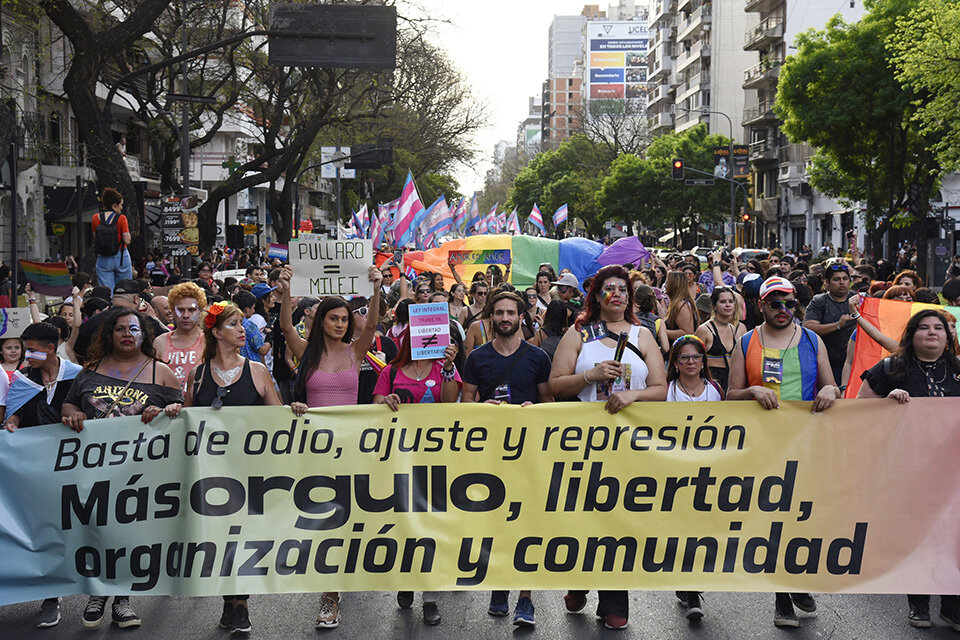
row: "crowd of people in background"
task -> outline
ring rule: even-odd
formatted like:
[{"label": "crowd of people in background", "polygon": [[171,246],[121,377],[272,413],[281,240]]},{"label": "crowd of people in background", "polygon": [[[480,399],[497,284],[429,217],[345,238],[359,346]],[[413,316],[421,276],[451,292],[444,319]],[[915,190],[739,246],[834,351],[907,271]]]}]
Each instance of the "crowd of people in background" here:
[{"label": "crowd of people in background", "polygon": [[[466,282],[454,264],[444,273],[406,274],[399,256],[369,270],[372,298],[298,298],[291,295],[292,268],[256,249],[215,251],[200,256],[188,274],[156,250],[132,262],[127,251],[129,233],[115,197],[95,224],[108,251],[97,260],[96,279],[80,271],[73,273],[74,292],[60,304],[43,309],[29,287],[25,291],[34,322],[18,338],[1,339],[0,416],[7,431],[57,422],[79,432],[90,419],[136,415],[148,423],[161,414],[174,417],[185,407],[286,406],[298,416],[311,408],[358,404],[382,404],[395,413],[410,403],[489,403],[600,402],[611,415],[641,402],[754,401],[773,411],[781,401],[810,401],[814,411],[827,411],[848,387],[856,332],[864,331],[893,354],[865,372],[858,396],[906,402],[913,396],[960,396],[960,369],[955,317],[935,307],[914,315],[902,336],[886,336],[858,311],[865,297],[960,306],[960,263],[954,261],[940,294],[926,287],[906,250],[897,261],[874,260],[854,254],[818,260],[808,248],[795,254],[774,248],[743,261],[724,248],[705,257],[679,251],[633,264],[603,267],[582,282],[572,273],[544,262],[527,288],[511,285],[510,266],[491,265]],[[411,355],[410,304],[444,302],[448,304],[451,344],[436,360],[414,360]],[[609,630],[629,625],[628,592],[599,591],[596,614]],[[816,611],[816,601],[807,593],[777,593],[773,623],[786,628],[800,626],[795,610]],[[252,628],[248,595],[225,594],[219,627],[243,634]],[[334,629],[349,610],[340,592],[321,593],[315,625]],[[112,599],[111,620],[122,628],[141,625],[128,595],[116,594]],[[915,627],[930,627],[929,595],[910,595],[907,619]],[[535,625],[533,595],[520,590],[513,609],[515,625]],[[92,595],[84,610],[82,624],[95,628],[105,617],[109,598]],[[677,592],[685,617],[697,621],[705,615],[699,591]],[[422,592],[423,623],[440,623],[440,593]],[[944,594],[939,617],[960,632],[960,601]],[[58,597],[43,601],[38,627],[60,622]],[[509,615],[509,593],[493,591],[487,611],[494,616]],[[570,590],[563,600],[566,610],[579,613],[587,604],[588,592]],[[398,592],[398,607],[412,607],[414,593]],[[243,269],[243,277],[219,277],[226,269]],[[47,392],[15,393],[18,384]],[[8,279],[9,268],[0,266],[0,282]]]}]

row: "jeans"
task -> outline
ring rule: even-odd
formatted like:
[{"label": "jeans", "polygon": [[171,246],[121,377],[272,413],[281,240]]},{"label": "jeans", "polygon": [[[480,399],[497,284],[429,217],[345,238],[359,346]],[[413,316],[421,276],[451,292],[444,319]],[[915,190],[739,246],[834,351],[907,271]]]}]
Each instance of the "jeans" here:
[{"label": "jeans", "polygon": [[111,256],[98,255],[96,263],[96,272],[98,285],[108,287],[112,293],[117,281],[132,278],[132,266],[130,256],[125,246],[118,253]]}]

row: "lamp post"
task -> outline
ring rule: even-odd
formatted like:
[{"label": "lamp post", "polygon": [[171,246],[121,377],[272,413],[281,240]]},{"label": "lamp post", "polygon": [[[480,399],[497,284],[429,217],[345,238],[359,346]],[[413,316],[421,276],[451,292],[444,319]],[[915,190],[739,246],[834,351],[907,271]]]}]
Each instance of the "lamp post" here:
[{"label": "lamp post", "polygon": [[706,115],[711,114],[723,116],[727,120],[730,132],[729,155],[729,169],[731,178],[730,189],[730,213],[731,233],[728,241],[731,249],[735,243],[737,219],[735,203],[736,197],[736,185],[734,179],[734,140],[732,119],[724,112],[710,110],[706,108],[694,109],[677,106],[676,108],[688,112],[695,112]]}]

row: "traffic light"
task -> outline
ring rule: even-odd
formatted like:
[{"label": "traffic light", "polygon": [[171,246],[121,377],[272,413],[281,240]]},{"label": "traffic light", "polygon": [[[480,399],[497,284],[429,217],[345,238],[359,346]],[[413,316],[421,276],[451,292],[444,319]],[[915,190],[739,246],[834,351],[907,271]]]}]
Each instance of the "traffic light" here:
[{"label": "traffic light", "polygon": [[746,223],[750,222],[752,216],[748,213],[744,212],[741,217],[743,222]]},{"label": "traffic light", "polygon": [[684,160],[679,158],[672,160],[672,179],[677,180],[684,180]]}]

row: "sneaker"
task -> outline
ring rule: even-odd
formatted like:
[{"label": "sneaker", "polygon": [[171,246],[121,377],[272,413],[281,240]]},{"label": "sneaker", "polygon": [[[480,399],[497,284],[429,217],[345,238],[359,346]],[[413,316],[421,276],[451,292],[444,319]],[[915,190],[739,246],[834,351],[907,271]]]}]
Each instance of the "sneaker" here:
[{"label": "sneaker", "polygon": [[941,607],[940,614],[940,619],[953,629],[960,632],[960,612],[953,610],[947,610]]},{"label": "sneaker", "polygon": [[233,617],[235,606],[230,600],[224,600],[222,614],[218,626],[223,629],[232,630],[233,626]]},{"label": "sneaker", "polygon": [[685,592],[684,611],[685,617],[692,622],[696,622],[702,619],[704,615],[704,612],[701,605],[701,601],[699,592],[692,592]]},{"label": "sneaker", "polygon": [[397,593],[397,600],[398,606],[402,609],[407,609],[411,607],[414,599],[414,595],[412,591],[401,591]]},{"label": "sneaker", "polygon": [[423,602],[423,620],[424,624],[432,626],[440,623],[441,619],[437,604],[436,602]]},{"label": "sneaker", "polygon": [[56,626],[60,620],[60,604],[61,598],[50,598],[43,600],[41,604],[39,620],[36,626],[39,628],[44,628]]},{"label": "sneaker", "polygon": [[791,593],[791,599],[794,605],[803,612],[812,613],[816,611],[817,607],[814,599],[809,593]]},{"label": "sneaker", "polygon": [[517,602],[513,622],[514,626],[524,626],[531,627],[535,625],[535,607],[529,597],[520,597]]},{"label": "sneaker", "polygon": [[564,602],[566,610],[571,613],[576,613],[581,611],[585,606],[587,601],[585,592],[577,592],[569,591],[564,597]]},{"label": "sneaker", "polygon": [[141,623],[141,619],[132,608],[128,597],[115,597],[112,607],[112,622],[120,628],[140,627]]},{"label": "sneaker", "polygon": [[918,628],[930,628],[932,624],[928,608],[915,607],[911,606],[908,617],[908,621],[911,626]]},{"label": "sneaker", "polygon": [[250,633],[252,629],[249,616],[249,608],[244,604],[239,604],[234,607],[233,623],[231,629],[231,633]]},{"label": "sneaker", "polygon": [[322,593],[320,597],[320,610],[316,622],[316,628],[335,628],[339,626],[341,620],[340,603],[340,597],[339,592],[336,597],[326,593]]},{"label": "sneaker", "polygon": [[90,596],[82,617],[83,627],[92,628],[97,627],[101,622],[105,614],[105,608],[108,597],[102,596]]},{"label": "sneaker", "polygon": [[613,614],[605,616],[604,621],[604,625],[607,629],[616,630],[621,630],[627,628],[628,624],[627,618]]},{"label": "sneaker", "polygon": [[776,599],[774,623],[776,627],[799,627],[800,625],[798,618],[795,614],[791,598],[788,594],[777,594]]},{"label": "sneaker", "polygon": [[502,617],[507,616],[509,611],[508,600],[508,591],[493,591],[489,602],[488,613],[493,616]]}]

